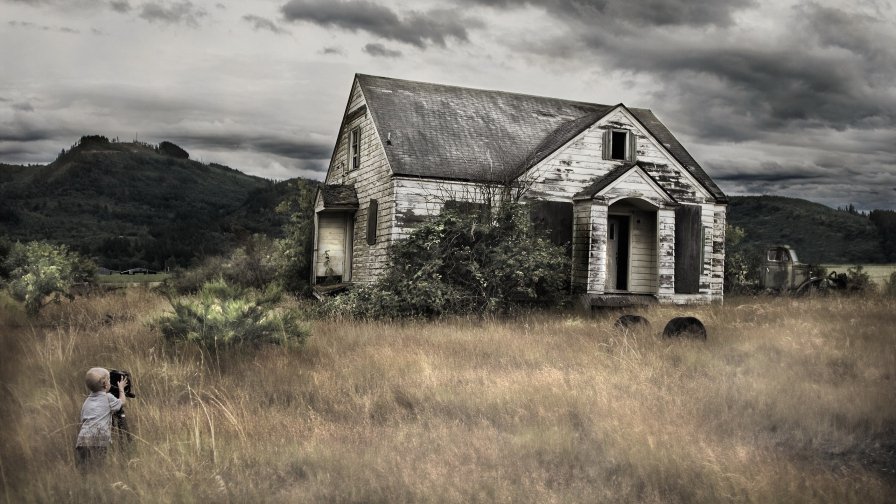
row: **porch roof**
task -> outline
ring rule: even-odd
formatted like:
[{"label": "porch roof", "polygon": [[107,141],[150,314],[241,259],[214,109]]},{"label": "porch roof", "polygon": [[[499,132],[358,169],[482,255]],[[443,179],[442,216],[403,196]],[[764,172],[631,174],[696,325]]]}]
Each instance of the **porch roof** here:
[{"label": "porch roof", "polygon": [[628,162],[618,166],[599,179],[587,186],[578,193],[574,195],[574,200],[581,200],[593,198],[600,193],[614,182],[635,168],[642,168],[640,171],[645,176],[657,187],[654,188],[660,191],[672,202],[677,203],[674,197],[665,190],[648,171],[643,168],[653,164],[640,161]]},{"label": "porch roof", "polygon": [[359,202],[356,191],[353,185],[344,185],[330,184],[319,187],[324,210],[332,209],[351,210],[355,210],[359,208]]}]

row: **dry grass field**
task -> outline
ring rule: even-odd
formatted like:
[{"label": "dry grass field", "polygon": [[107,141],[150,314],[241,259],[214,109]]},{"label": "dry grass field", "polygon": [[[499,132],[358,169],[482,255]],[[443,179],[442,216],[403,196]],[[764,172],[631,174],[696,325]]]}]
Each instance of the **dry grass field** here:
[{"label": "dry grass field", "polygon": [[[46,308],[37,321],[28,321],[6,304],[0,322],[2,337],[2,444],[0,464],[4,502],[624,502],[885,503],[896,499],[896,301],[880,299],[728,299],[723,307],[658,307],[642,311],[654,324],[651,329],[625,334],[612,329],[613,316],[591,318],[573,314],[533,314],[512,320],[419,322],[400,324],[315,321],[305,349],[266,348],[230,354],[213,361],[189,349],[168,348],[145,323],[166,308],[166,301],[140,288]],[[84,390],[82,374],[93,365],[130,369],[138,396],[126,407],[137,441],[131,453],[114,456],[105,472],[81,476],[74,466],[73,447]],[[665,340],[658,336],[666,319],[684,314],[701,317],[709,331],[709,341]]]}]

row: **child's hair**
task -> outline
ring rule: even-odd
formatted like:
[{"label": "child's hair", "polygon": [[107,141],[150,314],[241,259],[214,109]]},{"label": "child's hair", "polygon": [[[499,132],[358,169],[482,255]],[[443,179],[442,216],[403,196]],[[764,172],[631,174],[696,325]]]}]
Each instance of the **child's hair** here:
[{"label": "child's hair", "polygon": [[109,378],[109,371],[103,368],[96,367],[87,371],[85,378],[85,382],[88,389],[92,392],[98,392],[104,390],[104,381]]}]

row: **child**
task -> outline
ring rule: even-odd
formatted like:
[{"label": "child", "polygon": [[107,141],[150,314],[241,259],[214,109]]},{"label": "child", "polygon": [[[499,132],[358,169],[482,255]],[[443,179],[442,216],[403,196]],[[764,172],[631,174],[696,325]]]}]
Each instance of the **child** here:
[{"label": "child", "polygon": [[80,430],[76,444],[76,461],[79,466],[84,467],[101,464],[105,459],[107,449],[111,442],[111,434],[112,414],[120,410],[126,402],[125,388],[128,381],[126,377],[122,378],[118,383],[119,397],[115,398],[112,394],[108,393],[111,387],[109,371],[103,368],[92,368],[86,373],[85,382],[87,387],[91,393],[84,402],[81,412]]}]

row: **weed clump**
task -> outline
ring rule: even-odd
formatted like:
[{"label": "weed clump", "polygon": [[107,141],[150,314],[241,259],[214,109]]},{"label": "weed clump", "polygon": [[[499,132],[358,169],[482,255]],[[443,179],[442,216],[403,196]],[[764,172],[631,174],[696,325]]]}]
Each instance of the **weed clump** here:
[{"label": "weed clump", "polygon": [[154,323],[168,341],[194,343],[213,353],[228,348],[266,344],[301,345],[308,335],[308,331],[301,323],[295,313],[279,309],[275,306],[281,300],[281,292],[275,288],[259,291],[232,285],[221,279],[204,283],[196,295],[187,297],[176,297],[169,295],[169,301],[174,311],[157,319]]}]

